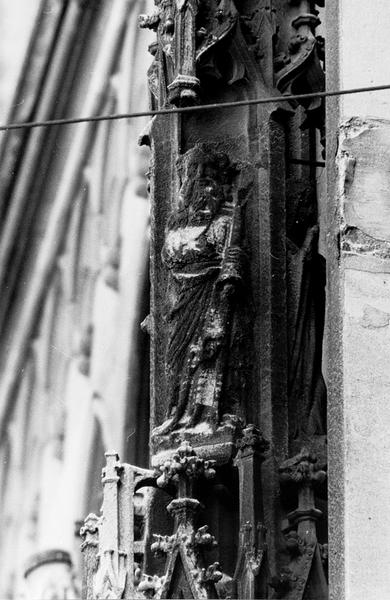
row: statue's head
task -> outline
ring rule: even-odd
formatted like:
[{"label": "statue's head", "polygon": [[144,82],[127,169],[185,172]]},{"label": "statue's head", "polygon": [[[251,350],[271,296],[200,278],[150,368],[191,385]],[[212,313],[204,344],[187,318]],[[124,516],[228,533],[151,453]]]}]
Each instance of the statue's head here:
[{"label": "statue's head", "polygon": [[211,150],[207,150],[205,146],[197,146],[181,157],[178,164],[181,184],[179,193],[178,216],[184,216],[188,223],[195,222],[200,223],[209,221],[219,213],[222,204],[232,204],[232,186],[238,170],[232,164],[226,153]]}]

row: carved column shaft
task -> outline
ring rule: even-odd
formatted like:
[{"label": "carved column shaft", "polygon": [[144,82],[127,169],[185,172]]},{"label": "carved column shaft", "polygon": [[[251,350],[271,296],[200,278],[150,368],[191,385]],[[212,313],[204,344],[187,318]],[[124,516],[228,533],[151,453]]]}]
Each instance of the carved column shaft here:
[{"label": "carved column shaft", "polygon": [[269,444],[262,438],[258,429],[253,426],[248,426],[243,433],[243,437],[238,443],[239,449],[235,461],[239,471],[240,523],[240,546],[234,579],[238,598],[257,598],[264,597],[267,593],[267,574],[268,569],[266,551],[266,529],[264,525],[264,519],[263,498],[261,476],[261,465],[264,459],[264,452],[269,449]]},{"label": "carved column shaft", "polygon": [[261,472],[261,466],[264,460],[264,453],[269,447],[269,443],[262,438],[260,432],[251,425],[244,430],[244,436],[239,442],[239,450],[235,460],[237,466],[239,471],[240,491],[240,524],[250,523],[253,527],[258,523],[263,522],[264,517],[263,506]]}]

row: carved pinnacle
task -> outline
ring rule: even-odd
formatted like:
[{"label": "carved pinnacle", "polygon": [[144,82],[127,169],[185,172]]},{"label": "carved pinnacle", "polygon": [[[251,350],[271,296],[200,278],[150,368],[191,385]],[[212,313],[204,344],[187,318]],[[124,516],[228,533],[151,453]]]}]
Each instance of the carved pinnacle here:
[{"label": "carved pinnacle", "polygon": [[81,550],[84,551],[88,547],[98,547],[98,540],[99,524],[101,520],[97,515],[91,513],[85,518],[83,526],[80,529],[80,535],[84,541],[81,545]]},{"label": "carved pinnacle", "polygon": [[315,507],[315,502],[314,487],[324,481],[326,477],[325,471],[319,469],[316,465],[317,460],[308,450],[303,449],[299,454],[283,463],[279,469],[281,484],[294,484],[298,489],[298,507],[287,515],[289,521],[291,525],[298,525],[297,534],[307,543],[316,543],[316,531],[315,522],[322,516],[322,512]]},{"label": "carved pinnacle", "polygon": [[190,444],[184,440],[172,458],[167,460],[160,468],[161,475],[157,479],[157,485],[160,487],[167,487],[171,481],[177,485],[183,479],[193,480],[202,477],[206,479],[212,479],[215,475],[215,461],[211,460],[205,460],[198,457]]}]

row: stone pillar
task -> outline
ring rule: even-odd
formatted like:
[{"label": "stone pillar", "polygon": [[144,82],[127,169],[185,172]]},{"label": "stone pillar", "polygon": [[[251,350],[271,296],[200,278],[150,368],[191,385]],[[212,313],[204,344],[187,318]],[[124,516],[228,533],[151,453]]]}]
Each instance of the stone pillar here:
[{"label": "stone pillar", "polygon": [[[329,440],[330,512],[330,586],[332,599],[371,600],[390,597],[389,559],[390,515],[386,509],[390,491],[390,444],[387,432],[390,426],[389,391],[390,337],[390,92],[356,94],[327,100],[328,124],[328,238],[329,242],[328,271]],[[390,83],[390,67],[384,58],[388,53],[388,29],[390,25],[390,6],[383,0],[368,2],[327,0],[327,63],[328,89],[342,89]]]}]

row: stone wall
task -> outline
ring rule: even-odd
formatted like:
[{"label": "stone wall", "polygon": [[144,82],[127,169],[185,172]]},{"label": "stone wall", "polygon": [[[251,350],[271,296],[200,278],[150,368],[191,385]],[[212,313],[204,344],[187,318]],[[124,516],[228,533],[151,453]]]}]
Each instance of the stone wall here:
[{"label": "stone wall", "polygon": [[[387,432],[390,425],[390,412],[388,406],[390,342],[389,333],[390,308],[389,273],[389,233],[390,199],[389,195],[390,93],[385,91],[344,96],[328,102],[329,157],[328,168],[328,235],[330,260],[328,294],[330,399],[329,414],[330,421],[329,444],[330,451],[331,549],[333,597],[357,600],[384,598],[390,594],[387,543],[390,533],[390,523],[386,510],[389,492],[389,448]],[[390,9],[387,2],[358,3],[347,0],[341,3],[328,1],[328,89],[340,89],[386,84],[390,82],[390,70],[384,56],[388,55],[387,26],[390,20]]]}]

